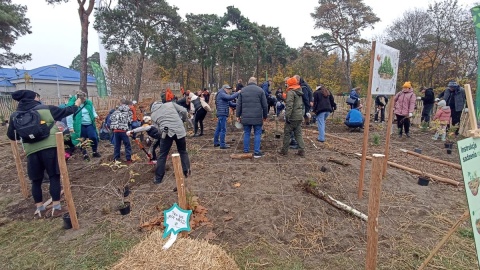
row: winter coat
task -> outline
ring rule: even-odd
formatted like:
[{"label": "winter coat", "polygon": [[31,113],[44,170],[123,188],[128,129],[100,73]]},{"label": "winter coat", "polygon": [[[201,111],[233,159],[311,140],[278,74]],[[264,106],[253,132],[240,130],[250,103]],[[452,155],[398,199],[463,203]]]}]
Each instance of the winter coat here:
[{"label": "winter coat", "polygon": [[146,131],[148,135],[149,136],[154,139],[158,139],[157,140],[161,139],[161,135],[159,131],[156,127],[152,125],[144,124],[143,126],[136,128],[131,131],[134,133],[138,133],[144,131]]},{"label": "winter coat", "polygon": [[395,103],[394,108],[394,113],[398,115],[404,116],[408,116],[409,114],[414,112],[416,100],[416,96],[414,92],[413,93],[413,89],[409,88],[410,89],[405,89],[395,95],[394,100]]},{"label": "winter coat", "polygon": [[425,90],[424,97],[421,97],[421,101],[422,100],[424,105],[430,104],[434,104],[435,96],[432,88],[429,88]]},{"label": "winter coat", "polygon": [[262,85],[262,87],[261,87],[263,90],[266,96],[266,97],[270,96],[271,92],[269,89],[270,85],[268,81],[265,81]]},{"label": "winter coat", "polygon": [[231,95],[228,95],[224,89],[220,89],[217,94],[215,98],[216,102],[216,106],[217,116],[227,116],[228,118],[229,112],[229,107],[236,107],[236,103],[234,103],[231,101],[238,97],[239,93],[237,92]]},{"label": "winter coat", "polygon": [[362,114],[358,108],[354,108],[349,111],[346,117],[346,121],[350,123],[363,123],[364,121],[363,115]]},{"label": "winter coat", "polygon": [[299,121],[303,120],[303,116],[304,112],[303,103],[302,97],[304,93],[303,93],[301,88],[291,90],[287,92],[286,96],[286,109],[285,116],[288,121]]},{"label": "winter coat", "polygon": [[168,136],[172,137],[176,134],[178,139],[185,137],[186,133],[185,128],[183,122],[187,121],[188,114],[186,109],[173,102],[164,103],[160,102],[156,102],[152,105],[151,114],[151,118],[153,123],[159,130],[159,132],[163,132],[167,126],[168,130]]},{"label": "winter coat", "polygon": [[268,109],[267,100],[263,90],[254,83],[250,83],[245,87],[243,88],[241,93],[238,98],[236,112],[236,116],[241,118],[241,123],[244,125],[263,125],[263,119],[266,119],[268,115]]},{"label": "winter coat", "polygon": [[350,98],[355,99],[359,99],[360,97],[355,89],[352,89],[350,93]]},{"label": "winter coat", "polygon": [[133,113],[131,109],[130,109],[128,105],[123,104],[118,107],[118,108],[110,117],[110,128],[115,132],[128,131],[129,129],[129,125],[132,121],[132,117]]},{"label": "winter coat", "polygon": [[200,98],[197,98],[192,101],[191,102],[193,105],[194,112],[196,112],[201,109],[203,108],[201,102]]},{"label": "winter coat", "polygon": [[[73,115],[72,117],[68,117],[66,121],[73,121],[73,127],[74,131],[75,132],[71,133],[71,138],[74,145],[77,145],[81,136],[81,127],[83,123],[84,119],[82,119],[84,113],[90,120],[91,124],[95,126],[95,118],[98,116],[93,106],[92,101],[87,99],[84,103],[79,106],[77,111]],[[72,106],[76,100],[76,96],[72,96],[68,101],[67,106]],[[95,127],[97,134],[98,137],[98,132]],[[69,127],[70,129],[70,124]]]},{"label": "winter coat", "polygon": [[441,122],[445,123],[449,123],[450,122],[451,114],[451,110],[449,106],[445,106],[439,109],[438,109],[434,117],[433,116],[433,120],[438,120]]},{"label": "winter coat", "polygon": [[465,91],[462,87],[457,87],[453,92],[448,89],[445,90],[439,97],[444,99],[445,100],[447,105],[450,105],[450,100],[453,96],[454,100],[454,110],[455,112],[459,112],[463,110],[466,102],[466,98]]},{"label": "winter coat", "polygon": [[244,86],[242,83],[238,83],[236,86],[236,91],[242,90]]},{"label": "winter coat", "polygon": [[[55,123],[55,121],[61,121],[65,117],[74,113],[78,110],[77,106],[73,105],[62,108],[50,105],[42,105],[40,102],[33,99],[21,99],[18,104],[17,111],[28,111],[36,107],[36,111],[40,114],[40,119],[48,125]],[[40,141],[32,143],[22,143],[27,156],[33,153],[38,152],[42,150],[50,148],[54,148],[57,146],[56,141],[55,133],[59,131],[57,125],[53,125],[51,129],[48,137]],[[16,135],[16,131],[14,126],[13,113],[10,117],[7,133],[7,137],[11,140],[21,140]]]},{"label": "winter coat", "polygon": [[314,104],[313,107],[313,111],[317,114],[324,112],[334,112],[332,111],[336,109],[336,104],[334,100],[333,96],[330,91],[329,94],[326,98],[322,93],[322,91],[323,90],[319,89],[315,91],[313,99]]},{"label": "winter coat", "polygon": [[311,108],[310,103],[311,102],[313,102],[313,92],[309,85],[305,82],[303,78],[300,78],[300,82],[299,83],[302,88],[302,92],[304,93],[302,97],[303,105],[304,103],[305,112],[309,112]]}]

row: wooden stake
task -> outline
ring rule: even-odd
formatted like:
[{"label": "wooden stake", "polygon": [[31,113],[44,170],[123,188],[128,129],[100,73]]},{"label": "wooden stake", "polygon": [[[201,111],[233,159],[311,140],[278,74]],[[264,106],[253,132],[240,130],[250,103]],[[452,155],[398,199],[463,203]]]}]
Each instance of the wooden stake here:
[{"label": "wooden stake", "polygon": [[388,113],[387,131],[386,138],[385,149],[384,153],[385,157],[383,161],[384,163],[382,169],[382,176],[385,177],[387,172],[387,162],[389,157],[390,147],[390,140],[392,131],[392,127],[394,115],[394,101],[392,97],[389,102]]},{"label": "wooden stake", "polygon": [[371,173],[371,177],[369,197],[368,214],[367,237],[367,241],[366,270],[376,269],[377,259],[378,235],[378,222],[379,208],[381,192],[381,187],[383,168],[383,160],[386,156],[379,154],[373,154],[373,161]]},{"label": "wooden stake", "polygon": [[79,229],[79,222],[78,222],[76,210],[72,195],[69,177],[68,171],[65,159],[64,137],[62,132],[56,132],[57,153],[57,157],[60,170],[63,189],[72,225],[75,230]]},{"label": "wooden stake", "polygon": [[[460,185],[461,184],[457,181],[450,179],[441,177],[427,173],[401,165],[393,162],[388,161],[388,165],[400,169],[419,175],[422,175],[427,177],[433,180],[450,184],[456,186]],[[371,160],[373,158],[368,156],[366,158],[367,160]],[[356,155],[361,156],[361,154],[357,153],[356,154]]]},{"label": "wooden stake", "polygon": [[[179,153],[175,153],[173,154],[172,155],[172,159],[175,177],[176,181],[178,196],[178,203],[179,207],[185,210],[187,210],[186,192],[186,187],[185,187],[183,170],[181,166],[181,162]],[[188,236],[188,232],[184,231],[180,233],[180,236],[185,238]]]},{"label": "wooden stake", "polygon": [[470,85],[469,84],[465,84],[464,86],[465,88],[467,103],[469,110],[468,114],[470,122],[471,130],[469,130],[471,137],[476,138],[480,138],[480,129],[478,129],[477,122],[476,114]]},{"label": "wooden stake", "polygon": [[432,161],[438,163],[446,165],[457,169],[461,169],[462,168],[460,164],[453,163],[435,158],[434,158],[424,155],[411,151],[404,149],[400,149],[400,151],[401,151],[408,154],[416,156],[420,158]]},{"label": "wooden stake", "polygon": [[460,218],[450,229],[447,233],[442,239],[435,247],[430,253],[428,257],[425,260],[420,266],[417,270],[421,270],[424,269],[439,250],[445,243],[449,238],[457,229],[464,221],[470,217],[470,214],[468,210],[464,212],[464,213]]},{"label": "wooden stake", "polygon": [[16,141],[10,141],[11,146],[13,155],[15,160],[18,178],[19,178],[20,185],[20,189],[21,193],[24,198],[28,198],[28,193],[27,184],[26,182],[24,170],[22,165]]},{"label": "wooden stake", "polygon": [[251,153],[241,153],[239,154],[232,154],[231,153],[230,158],[235,159],[251,159],[253,158],[253,154]]},{"label": "wooden stake", "polygon": [[373,41],[372,44],[370,66],[370,70],[368,87],[367,92],[366,117],[365,115],[363,142],[361,163],[359,180],[358,191],[358,198],[361,199],[363,195],[363,186],[365,170],[366,161],[366,157],[368,145],[369,133],[370,115],[372,99],[371,88],[372,88],[373,72],[374,63],[375,59],[375,55],[376,41]]}]

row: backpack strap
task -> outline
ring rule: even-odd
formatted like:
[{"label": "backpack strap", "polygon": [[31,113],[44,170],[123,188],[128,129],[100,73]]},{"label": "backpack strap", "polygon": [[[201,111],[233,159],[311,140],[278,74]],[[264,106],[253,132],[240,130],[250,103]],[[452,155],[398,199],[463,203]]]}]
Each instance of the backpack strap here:
[{"label": "backpack strap", "polygon": [[[31,109],[32,110],[47,109],[49,110],[49,107],[48,106],[43,104],[40,104]],[[55,118],[54,120],[52,115],[53,122],[49,125],[47,125],[49,129],[49,130],[54,126],[56,121],[55,122]]]}]

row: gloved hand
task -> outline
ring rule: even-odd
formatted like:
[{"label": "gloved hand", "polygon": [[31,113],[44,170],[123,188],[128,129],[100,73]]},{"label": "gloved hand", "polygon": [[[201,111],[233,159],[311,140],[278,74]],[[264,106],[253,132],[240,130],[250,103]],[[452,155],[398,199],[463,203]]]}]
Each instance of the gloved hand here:
[{"label": "gloved hand", "polygon": [[469,108],[465,108],[464,107],[463,112],[468,113],[469,110],[467,109]]},{"label": "gloved hand", "polygon": [[408,117],[412,117],[413,115],[413,113],[409,113],[408,116]]},{"label": "gloved hand", "polygon": [[127,131],[126,134],[127,136],[131,136],[132,132],[131,131]]},{"label": "gloved hand", "polygon": [[417,97],[417,100],[421,100],[421,97]]}]

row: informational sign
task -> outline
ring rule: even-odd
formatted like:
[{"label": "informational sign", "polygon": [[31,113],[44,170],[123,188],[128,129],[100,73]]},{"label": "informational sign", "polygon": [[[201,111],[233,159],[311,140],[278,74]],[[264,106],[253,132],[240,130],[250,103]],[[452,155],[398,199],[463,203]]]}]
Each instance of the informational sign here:
[{"label": "informational sign", "polygon": [[398,69],[399,57],[399,51],[386,45],[376,42],[375,51],[375,57],[373,65],[372,82],[371,95],[395,95]]},{"label": "informational sign", "polygon": [[480,265],[480,197],[479,193],[480,181],[480,139],[468,138],[457,142],[462,169],[462,170],[470,215],[473,231],[477,254],[477,258]]},{"label": "informational sign", "polygon": [[177,234],[182,231],[190,231],[190,217],[193,211],[189,210],[185,210],[181,208],[175,203],[170,209],[164,211],[164,222],[165,230],[163,236],[165,239],[170,233]]}]

